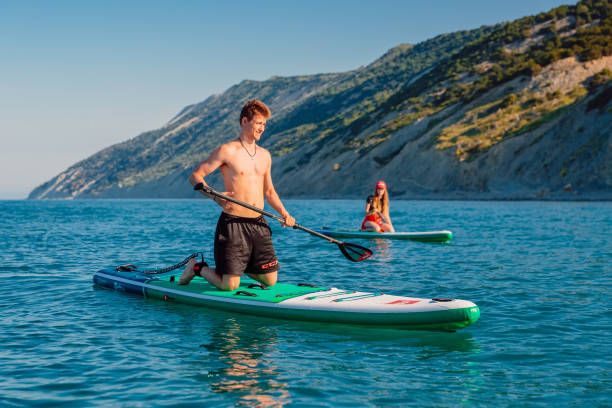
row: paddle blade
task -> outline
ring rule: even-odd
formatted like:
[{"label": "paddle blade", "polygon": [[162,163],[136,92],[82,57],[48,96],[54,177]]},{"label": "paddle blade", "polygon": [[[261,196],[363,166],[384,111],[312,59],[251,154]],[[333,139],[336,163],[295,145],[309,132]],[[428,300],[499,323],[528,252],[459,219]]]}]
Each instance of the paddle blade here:
[{"label": "paddle blade", "polygon": [[353,262],[359,262],[369,258],[374,254],[370,249],[355,244],[345,243],[339,243],[338,245],[341,251],[346,258]]}]

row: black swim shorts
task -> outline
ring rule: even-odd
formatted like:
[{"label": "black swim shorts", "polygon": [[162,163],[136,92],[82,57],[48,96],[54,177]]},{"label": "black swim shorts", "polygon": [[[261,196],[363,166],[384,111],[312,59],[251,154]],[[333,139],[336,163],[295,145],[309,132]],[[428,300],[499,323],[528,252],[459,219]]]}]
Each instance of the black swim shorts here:
[{"label": "black swim shorts", "polygon": [[263,274],[278,271],[279,265],[271,239],[271,229],[263,216],[253,218],[239,217],[222,212],[217,223],[214,245],[214,255],[217,273],[221,275],[227,274],[240,276],[244,273],[251,274]]}]

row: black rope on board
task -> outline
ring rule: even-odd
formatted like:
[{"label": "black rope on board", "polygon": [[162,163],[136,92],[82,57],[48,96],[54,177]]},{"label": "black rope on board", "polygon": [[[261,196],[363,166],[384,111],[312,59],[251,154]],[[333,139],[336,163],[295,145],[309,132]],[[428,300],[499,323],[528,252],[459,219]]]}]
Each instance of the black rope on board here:
[{"label": "black rope on board", "polygon": [[[165,268],[157,269],[153,269],[138,271],[145,274],[162,274],[179,268],[187,264],[191,259],[196,258],[199,254],[201,257],[201,262],[204,263],[204,257],[203,252],[198,251],[190,255],[182,261],[174,265]],[[132,264],[128,264],[124,265],[121,265],[116,268],[117,271],[133,271],[138,270],[137,266]]]}]

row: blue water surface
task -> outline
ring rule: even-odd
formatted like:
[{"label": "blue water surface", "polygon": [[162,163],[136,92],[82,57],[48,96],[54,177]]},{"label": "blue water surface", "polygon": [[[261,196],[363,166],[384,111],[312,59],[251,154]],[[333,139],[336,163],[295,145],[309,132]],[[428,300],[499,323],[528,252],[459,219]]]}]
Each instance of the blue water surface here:
[{"label": "blue water surface", "polygon": [[[199,249],[212,260],[212,242],[219,206],[203,200],[0,201],[0,280],[2,291],[0,330],[0,407],[61,407],[123,406],[205,407],[210,406],[296,407],[493,406],[612,406],[611,354],[612,202],[516,202],[392,201],[391,214],[397,231],[451,230],[455,235],[450,244],[427,244],[408,241],[350,240],[376,252],[372,259],[357,263],[348,262],[335,245],[301,231],[284,229],[272,220],[273,238],[281,265],[280,280],[419,297],[451,297],[471,300],[480,306],[481,318],[476,324],[452,334],[277,320],[153,300],[94,287],[91,274],[100,269],[130,262],[149,269],[175,264]],[[301,225],[312,227],[332,226],[357,229],[366,203],[346,200],[285,200],[285,205]]]}]

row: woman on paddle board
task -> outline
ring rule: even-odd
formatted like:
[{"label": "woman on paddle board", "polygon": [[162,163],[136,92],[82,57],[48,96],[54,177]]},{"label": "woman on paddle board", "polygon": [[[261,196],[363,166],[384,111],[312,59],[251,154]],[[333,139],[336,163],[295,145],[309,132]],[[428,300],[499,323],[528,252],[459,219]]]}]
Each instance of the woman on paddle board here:
[{"label": "woman on paddle board", "polygon": [[366,203],[365,216],[360,229],[366,231],[387,232],[395,232],[389,214],[389,197],[385,182],[381,180],[377,184],[373,195],[368,196]]},{"label": "woman on paddle board", "polygon": [[[257,212],[210,194],[201,189],[201,193],[215,201],[223,210],[218,221],[215,234],[214,248],[215,268],[211,268],[204,263],[196,264],[195,258],[189,261],[178,283],[184,285],[191,281],[196,273],[221,290],[233,291],[239,286],[241,276],[245,273],[250,277],[266,286],[272,286],[276,284],[279,265],[271,239],[271,231],[265,218]],[[226,189],[225,196],[242,201],[260,209],[264,208],[264,199],[280,214],[283,226],[293,226],[296,222],[284,207],[274,188],[271,177],[271,156],[269,151],[257,145],[265,129],[266,121],[271,115],[269,108],[261,101],[253,100],[246,103],[239,117],[241,132],[237,138],[216,148],[207,159],[202,162],[189,178],[190,183],[195,186],[200,184],[208,188],[204,178],[217,169],[221,171]]]}]

